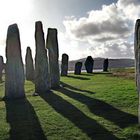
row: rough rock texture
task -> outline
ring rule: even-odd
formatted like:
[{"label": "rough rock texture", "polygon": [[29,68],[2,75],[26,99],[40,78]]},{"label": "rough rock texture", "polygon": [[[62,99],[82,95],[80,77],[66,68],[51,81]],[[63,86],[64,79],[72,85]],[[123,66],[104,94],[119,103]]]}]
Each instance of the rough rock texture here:
[{"label": "rough rock texture", "polygon": [[28,48],[27,46],[25,59],[26,69],[26,80],[33,81],[34,81],[34,67],[33,63],[32,52],[29,46]]},{"label": "rough rock texture", "polygon": [[108,71],[108,58],[107,58],[105,59],[104,60],[103,67],[103,71],[106,72]]},{"label": "rough rock texture", "polygon": [[79,75],[81,74],[82,64],[82,62],[79,62],[75,63],[75,70],[74,74]]},{"label": "rough rock texture", "polygon": [[140,123],[140,20],[139,18],[136,22],[135,27],[135,36],[134,41],[135,39],[134,43],[135,57],[136,72],[136,83],[139,96],[139,102],[138,113],[139,125]]},{"label": "rough rock texture", "polygon": [[3,57],[1,55],[0,58],[0,82],[2,82],[2,74],[4,67]]},{"label": "rough rock texture", "polygon": [[94,61],[92,57],[90,56],[88,56],[85,62],[85,66],[87,73],[92,73],[93,69]]},{"label": "rough rock texture", "polygon": [[68,62],[69,58],[67,54],[63,54],[62,57],[61,71],[61,76],[67,76],[68,72]]},{"label": "rough rock texture", "polygon": [[6,70],[5,87],[5,98],[8,99],[21,98],[25,97],[24,88],[24,84],[25,80],[24,75],[24,70],[23,63],[21,55],[21,48],[20,39],[19,30],[17,24],[13,24],[8,27],[7,35],[6,46],[6,59],[7,57],[6,64]]},{"label": "rough rock texture", "polygon": [[55,88],[59,87],[60,83],[60,80],[59,67],[58,59],[59,55],[58,45],[57,34],[57,29],[55,29],[49,28],[48,31],[47,37],[46,46],[48,50],[49,56],[49,62],[50,76],[51,84],[51,88]]},{"label": "rough rock texture", "polygon": [[39,93],[44,93],[50,89],[50,80],[49,76],[48,65],[47,50],[45,49],[45,45],[44,34],[42,25],[43,24],[39,21],[35,23],[35,43],[36,47],[35,64],[35,92],[41,94]]}]

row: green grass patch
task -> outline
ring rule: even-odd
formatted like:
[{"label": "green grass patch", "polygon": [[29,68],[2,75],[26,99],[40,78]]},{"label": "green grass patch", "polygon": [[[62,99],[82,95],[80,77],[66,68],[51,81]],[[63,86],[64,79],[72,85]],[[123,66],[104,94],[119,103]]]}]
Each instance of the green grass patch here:
[{"label": "green grass patch", "polygon": [[[119,77],[114,77],[107,73],[103,73],[89,74],[84,73],[78,76],[71,74],[67,77],[61,77],[61,86],[59,89],[50,91],[44,94],[40,94],[40,96],[31,96],[34,91],[34,84],[28,81],[25,82],[26,99],[11,101],[4,101],[0,100],[0,140],[6,140],[8,139],[17,140],[81,140],[140,140],[140,128],[137,124],[137,118],[138,96],[135,86],[135,80],[127,79]],[[0,98],[4,97],[4,83],[0,83]]]}]

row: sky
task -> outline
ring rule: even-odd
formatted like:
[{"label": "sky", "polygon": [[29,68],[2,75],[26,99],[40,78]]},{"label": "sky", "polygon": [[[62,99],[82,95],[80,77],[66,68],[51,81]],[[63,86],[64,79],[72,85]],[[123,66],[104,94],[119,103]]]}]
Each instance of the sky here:
[{"label": "sky", "polygon": [[90,54],[93,58],[97,57],[112,58],[134,58],[134,47],[133,43],[134,37],[134,28],[136,19],[140,18],[140,0],[0,0],[0,54],[5,58],[5,46],[7,30],[9,25],[12,24],[17,23],[19,28],[20,34],[21,45],[23,61],[25,62],[25,58],[26,50],[27,46],[31,46],[33,57],[35,56],[35,41],[34,37],[35,27],[35,21],[42,21],[45,35],[45,39],[46,41],[47,29],[50,28],[57,28],[58,32],[59,54],[59,61],[63,53],[67,53],[69,56],[69,60],[74,60],[86,57]]}]

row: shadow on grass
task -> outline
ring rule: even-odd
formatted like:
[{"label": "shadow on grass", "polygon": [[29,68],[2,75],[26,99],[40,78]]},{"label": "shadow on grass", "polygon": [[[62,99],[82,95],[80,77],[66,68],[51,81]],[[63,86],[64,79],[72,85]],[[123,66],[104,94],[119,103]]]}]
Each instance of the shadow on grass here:
[{"label": "shadow on grass", "polygon": [[[70,90],[66,88],[61,88],[56,91],[58,91],[84,104],[87,105],[91,112],[96,115],[104,118],[110,121],[115,123],[117,125],[122,128],[124,128],[132,124],[136,124],[138,123],[138,119],[137,117],[133,115],[122,111],[118,109],[103,101],[93,98],[91,98],[80,93],[80,92],[78,93]],[[68,86],[67,86],[68,88],[70,87]]]},{"label": "shadow on grass", "polygon": [[90,74],[88,73],[81,73],[81,75],[88,76],[99,75],[97,74],[109,75],[113,73],[110,72],[95,72],[91,73]]},{"label": "shadow on grass", "polygon": [[85,92],[91,94],[95,94],[95,92],[93,92],[86,90],[82,90],[69,85],[61,81],[60,83],[62,86],[63,87],[68,87],[70,89],[82,92]]},{"label": "shadow on grass", "polygon": [[70,78],[82,80],[90,80],[90,78],[83,77],[77,76],[68,75],[67,77]]},{"label": "shadow on grass", "polygon": [[88,73],[84,72],[86,73],[81,73],[81,75],[88,76],[93,76],[93,73]]},{"label": "shadow on grass", "polygon": [[98,74],[109,75],[113,73],[110,72],[93,72],[93,74],[97,75]]},{"label": "shadow on grass", "polygon": [[99,124],[94,120],[86,116],[86,115],[73,105],[68,102],[61,97],[55,94],[51,91],[49,93],[45,94],[40,94],[40,97],[46,101],[47,103],[53,107],[55,111],[59,113],[63,116],[69,120],[73,123],[80,129],[85,133],[92,139],[97,140],[120,140],[110,132],[104,128],[104,127]]},{"label": "shadow on grass", "polygon": [[37,116],[34,110],[32,105],[30,104],[28,100],[24,99],[20,99],[13,101],[5,100],[6,108],[6,119],[10,126],[10,140],[47,140],[47,137],[46,139],[42,129]]},{"label": "shadow on grass", "polygon": [[4,83],[5,81],[3,79],[1,82],[0,80],[0,85]]}]

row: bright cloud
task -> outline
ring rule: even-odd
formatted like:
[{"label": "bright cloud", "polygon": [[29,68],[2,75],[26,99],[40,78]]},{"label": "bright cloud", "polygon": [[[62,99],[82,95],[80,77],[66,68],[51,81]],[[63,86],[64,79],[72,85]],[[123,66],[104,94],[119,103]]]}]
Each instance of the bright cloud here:
[{"label": "bright cloud", "polygon": [[89,44],[88,48],[90,53],[86,55],[92,54],[93,57],[98,57],[102,56],[107,57],[115,57],[113,58],[122,57],[133,57],[133,45],[132,41],[134,29],[135,20],[140,17],[140,1],[138,0],[118,0],[118,2],[117,3],[113,3],[109,5],[103,5],[101,10],[93,10],[89,12],[88,13],[88,17],[82,17],[78,19],[75,17],[70,17],[65,19],[63,23],[66,29],[66,34],[72,39]]},{"label": "bright cloud", "polygon": [[[58,23],[60,24],[62,19],[62,14],[60,19],[59,4],[55,5],[55,9],[51,9],[54,5],[55,0],[53,2],[50,0],[0,0],[0,15],[1,19],[0,30],[0,55],[5,56],[5,44],[7,29],[10,24],[17,23],[20,31],[20,36],[22,48],[23,61],[25,56],[27,46],[30,46],[33,52],[33,56],[35,56],[35,41],[34,37],[35,25],[35,21],[41,20],[44,28],[45,38],[46,40],[47,27],[58,27],[58,32],[59,50],[60,54],[59,58],[61,61],[61,56],[63,53],[67,53],[71,60],[82,58],[91,55],[94,57],[133,57],[133,40],[134,24],[136,19],[140,17],[140,0],[120,0],[116,3],[113,3],[109,5],[103,5],[100,10],[95,10],[87,11],[87,16],[79,18],[72,16],[67,16],[63,22],[65,31],[64,32],[62,27],[60,30]],[[49,13],[50,9],[52,11]],[[49,9],[49,11],[46,10]],[[73,11],[70,12],[73,13]]]}]

